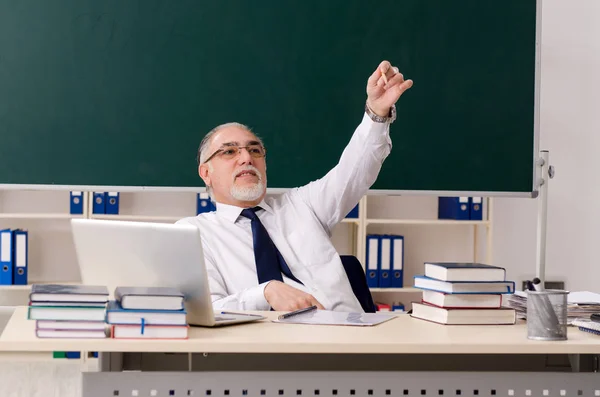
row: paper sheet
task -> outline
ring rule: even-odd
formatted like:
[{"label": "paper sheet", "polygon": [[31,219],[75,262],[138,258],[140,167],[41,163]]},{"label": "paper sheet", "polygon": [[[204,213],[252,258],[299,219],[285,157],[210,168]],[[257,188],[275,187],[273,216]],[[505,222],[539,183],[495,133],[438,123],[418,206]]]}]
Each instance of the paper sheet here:
[{"label": "paper sheet", "polygon": [[371,326],[379,324],[394,318],[397,315],[374,313],[366,313],[340,312],[324,310],[317,310],[314,311],[290,317],[282,320],[277,319],[272,322],[295,324],[333,325],[352,326]]}]

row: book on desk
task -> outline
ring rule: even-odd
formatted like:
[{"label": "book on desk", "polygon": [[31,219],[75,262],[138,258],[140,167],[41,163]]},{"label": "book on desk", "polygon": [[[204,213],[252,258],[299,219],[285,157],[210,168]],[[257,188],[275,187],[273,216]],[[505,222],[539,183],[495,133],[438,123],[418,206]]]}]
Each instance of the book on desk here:
[{"label": "book on desk", "polygon": [[505,269],[500,267],[476,263],[461,263],[427,262],[425,266],[425,274],[414,276],[414,286],[422,290],[422,302],[413,302],[411,317],[447,325],[487,325],[516,324],[516,311],[512,308],[502,307],[502,295],[514,293],[515,283],[505,279],[506,275]]}]

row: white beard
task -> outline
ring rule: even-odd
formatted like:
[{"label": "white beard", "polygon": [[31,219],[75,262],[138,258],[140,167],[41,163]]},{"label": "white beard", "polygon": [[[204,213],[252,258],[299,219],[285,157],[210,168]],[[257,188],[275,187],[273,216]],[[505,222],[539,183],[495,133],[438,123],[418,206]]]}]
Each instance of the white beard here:
[{"label": "white beard", "polygon": [[[231,196],[240,201],[254,201],[261,197],[265,190],[265,187],[261,173],[255,167],[251,166],[247,166],[241,170],[237,170],[234,175],[234,182],[231,187],[230,192]],[[241,187],[235,184],[235,175],[243,170],[251,170],[255,172],[258,178],[258,182],[252,186]]]}]

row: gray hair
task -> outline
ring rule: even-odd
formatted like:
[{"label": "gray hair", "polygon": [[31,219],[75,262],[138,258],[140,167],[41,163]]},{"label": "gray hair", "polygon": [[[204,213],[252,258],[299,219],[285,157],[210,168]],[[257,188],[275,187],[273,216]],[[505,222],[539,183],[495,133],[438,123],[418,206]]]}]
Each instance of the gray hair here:
[{"label": "gray hair", "polygon": [[[208,132],[204,137],[200,143],[197,153],[197,160],[198,166],[204,163],[206,159],[209,155],[208,150],[213,136],[219,131],[226,128],[233,127],[237,127],[245,130],[254,134],[259,142],[264,146],[261,139],[246,125],[240,123],[234,122],[231,122],[223,124],[217,126]],[[210,197],[213,202],[214,200],[210,186],[206,186],[206,190]],[[208,166],[210,171],[212,171],[212,166],[209,162]]]}]

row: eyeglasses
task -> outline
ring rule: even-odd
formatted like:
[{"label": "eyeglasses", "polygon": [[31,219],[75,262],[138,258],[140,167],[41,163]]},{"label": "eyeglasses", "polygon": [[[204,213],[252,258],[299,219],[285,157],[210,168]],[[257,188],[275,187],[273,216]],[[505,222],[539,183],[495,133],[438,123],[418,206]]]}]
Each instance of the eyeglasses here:
[{"label": "eyeglasses", "polygon": [[253,145],[241,146],[227,146],[216,151],[203,162],[206,163],[216,156],[226,160],[230,160],[236,157],[241,153],[241,149],[246,149],[250,155],[254,158],[263,158],[266,154],[266,150],[263,146],[254,144]]}]

